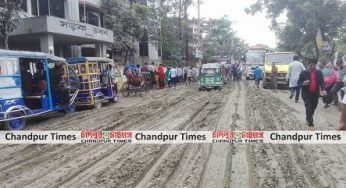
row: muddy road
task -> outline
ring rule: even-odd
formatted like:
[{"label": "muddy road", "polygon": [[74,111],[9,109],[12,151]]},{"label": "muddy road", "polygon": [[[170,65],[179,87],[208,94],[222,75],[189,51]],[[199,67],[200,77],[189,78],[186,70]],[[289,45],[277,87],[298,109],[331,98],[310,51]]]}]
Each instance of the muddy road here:
[{"label": "muddy road", "polygon": [[[0,145],[0,183],[1,187],[159,187],[305,187],[346,187],[346,145],[295,145],[245,144],[240,145],[222,144],[141,145],[129,144],[117,145],[111,144],[78,144],[74,145]],[[286,90],[275,94],[266,90],[256,90],[251,82],[244,82],[228,84],[222,91],[198,92],[196,87],[179,86],[175,89],[166,89],[158,91],[153,91],[143,98],[132,97],[126,98],[121,98],[119,103],[108,105],[99,110],[80,111],[72,114],[37,119],[26,128],[29,130],[186,130],[190,131],[233,130],[307,130],[304,121],[304,108],[302,102],[297,104],[289,100]],[[323,109],[320,104],[316,113],[316,130],[333,130],[339,117],[339,113],[335,108]]]}]

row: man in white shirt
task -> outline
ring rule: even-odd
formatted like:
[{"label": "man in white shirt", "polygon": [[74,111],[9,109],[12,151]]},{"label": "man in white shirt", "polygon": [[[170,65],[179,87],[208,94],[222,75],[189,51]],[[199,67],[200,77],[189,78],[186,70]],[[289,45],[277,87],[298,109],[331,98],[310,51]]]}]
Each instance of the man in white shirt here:
[{"label": "man in white shirt", "polygon": [[173,88],[176,88],[177,78],[177,71],[176,66],[175,66],[171,68],[170,72],[172,85],[175,87]]},{"label": "man in white shirt", "polygon": [[305,70],[305,69],[304,65],[300,62],[299,63],[299,58],[296,54],[293,59],[294,61],[291,63],[289,65],[288,74],[287,72],[286,78],[289,82],[290,94],[289,98],[292,99],[295,94],[295,102],[298,103],[299,99],[300,91],[300,87],[297,82],[298,82],[298,79],[301,72]]},{"label": "man in white shirt", "polygon": [[183,76],[183,71],[181,67],[177,67],[177,82],[180,83],[182,82]]}]

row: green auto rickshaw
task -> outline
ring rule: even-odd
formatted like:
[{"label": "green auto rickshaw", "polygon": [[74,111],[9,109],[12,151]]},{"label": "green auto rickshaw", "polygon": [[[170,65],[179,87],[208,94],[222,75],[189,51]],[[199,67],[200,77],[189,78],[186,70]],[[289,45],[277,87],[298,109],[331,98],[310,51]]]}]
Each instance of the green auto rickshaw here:
[{"label": "green auto rickshaw", "polygon": [[223,86],[223,84],[221,72],[221,68],[220,64],[214,63],[206,63],[208,64],[203,64],[200,70],[199,78],[198,81],[199,91],[207,90],[209,91],[213,89],[217,90],[221,90]]}]

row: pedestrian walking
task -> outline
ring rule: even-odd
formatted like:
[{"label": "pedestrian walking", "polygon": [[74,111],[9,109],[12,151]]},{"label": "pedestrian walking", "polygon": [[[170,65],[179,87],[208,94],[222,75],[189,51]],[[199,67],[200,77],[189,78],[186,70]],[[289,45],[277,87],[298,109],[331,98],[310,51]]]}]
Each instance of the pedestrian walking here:
[{"label": "pedestrian walking", "polygon": [[238,66],[236,72],[236,79],[238,83],[240,79],[241,80],[242,73],[243,71],[242,67],[238,64]]},{"label": "pedestrian walking", "polygon": [[183,70],[184,83],[187,83],[187,77],[189,67],[188,69],[188,67],[184,67]]},{"label": "pedestrian walking", "polygon": [[156,82],[155,79],[155,63],[153,62],[152,61],[151,65],[148,66],[149,71],[151,80],[151,86],[153,89],[156,83],[154,82]]},{"label": "pedestrian walking", "polygon": [[[346,67],[343,62],[342,60],[338,60],[337,65],[339,69],[338,76],[338,78],[334,86],[332,87],[331,92],[333,96],[335,105],[339,105],[338,98],[338,97],[337,93],[345,86],[343,80],[346,74]],[[344,96],[344,92],[342,91],[341,91],[341,96],[342,100]]]},{"label": "pedestrian walking", "polygon": [[277,86],[278,72],[278,68],[277,68],[275,63],[273,63],[272,66],[271,72],[271,76],[272,88],[274,92],[277,92]]},{"label": "pedestrian walking", "polygon": [[176,88],[177,80],[177,70],[175,66],[170,69],[171,84],[174,88]]},{"label": "pedestrian walking", "polygon": [[254,71],[255,84],[257,88],[258,89],[259,89],[260,81],[261,81],[263,77],[263,72],[262,70],[258,65]]},{"label": "pedestrian walking", "polygon": [[194,72],[192,65],[187,71],[187,80],[186,85],[190,85],[192,81],[192,76],[193,78]]},{"label": "pedestrian walking", "polygon": [[183,79],[183,71],[181,67],[177,67],[177,83],[182,83]]},{"label": "pedestrian walking", "polygon": [[322,72],[321,71],[316,69],[317,60],[316,58],[312,58],[308,60],[308,70],[304,70],[300,75],[298,81],[298,85],[302,86],[302,97],[305,105],[306,113],[306,120],[310,130],[314,130],[314,123],[313,116],[316,108],[317,108],[319,97],[320,95],[324,96],[326,95],[325,88],[325,84],[323,78]]},{"label": "pedestrian walking", "polygon": [[237,70],[238,72],[239,65],[236,63],[235,63],[232,70],[233,74],[233,81],[237,81],[238,79]]},{"label": "pedestrian walking", "polygon": [[336,72],[331,63],[328,63],[324,69],[322,71],[323,76],[325,84],[325,86],[327,94],[324,98],[323,96],[323,101],[325,105],[324,107],[327,108],[329,107],[329,104],[331,104],[333,100],[333,96],[331,92],[332,87],[334,86],[338,78],[337,72]]},{"label": "pedestrian walking", "polygon": [[288,81],[289,85],[290,94],[289,98],[292,99],[295,95],[295,102],[298,103],[300,94],[301,86],[298,85],[298,79],[301,72],[305,70],[305,68],[303,64],[299,61],[299,56],[295,55],[293,58],[294,61],[289,64],[289,67],[288,72],[286,76],[286,80]]},{"label": "pedestrian walking", "polygon": [[171,68],[169,67],[168,67],[165,73],[165,84],[169,86],[167,87],[171,87],[171,76],[170,72]]},{"label": "pedestrian walking", "polygon": [[161,63],[158,68],[157,67],[156,72],[158,76],[158,80],[159,88],[162,89],[165,87],[165,81],[164,83],[165,79],[165,75],[164,68]]}]

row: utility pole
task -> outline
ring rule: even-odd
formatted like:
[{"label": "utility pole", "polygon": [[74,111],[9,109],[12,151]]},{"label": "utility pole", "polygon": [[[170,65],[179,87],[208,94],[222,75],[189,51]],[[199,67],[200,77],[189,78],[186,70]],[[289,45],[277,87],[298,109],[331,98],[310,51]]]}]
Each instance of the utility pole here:
[{"label": "utility pole", "polygon": [[[198,15],[198,43],[197,52],[199,53],[198,62],[199,67],[201,67],[202,57],[203,57],[202,48],[202,36],[201,25],[200,8],[201,0],[197,0],[197,7],[198,11],[197,9]],[[196,54],[197,56],[197,53]]]}]

